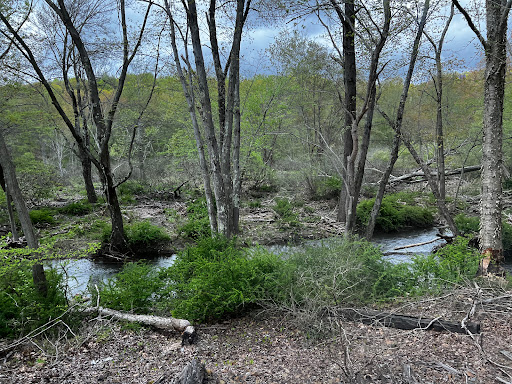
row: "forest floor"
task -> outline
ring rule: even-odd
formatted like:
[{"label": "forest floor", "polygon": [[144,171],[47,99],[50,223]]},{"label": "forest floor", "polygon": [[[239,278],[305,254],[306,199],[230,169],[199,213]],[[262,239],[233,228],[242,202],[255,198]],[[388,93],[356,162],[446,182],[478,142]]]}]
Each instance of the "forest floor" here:
[{"label": "forest floor", "polygon": [[500,279],[480,280],[481,287],[463,287],[442,296],[401,302],[386,310],[413,315],[461,321],[473,307],[475,312],[471,320],[481,322],[481,333],[477,335],[430,331],[419,329],[408,331],[338,320],[339,330],[335,335],[317,338],[300,331],[288,317],[254,314],[216,324],[198,326],[198,341],[190,346],[182,346],[179,334],[146,328],[127,330],[122,324],[105,317],[89,320],[77,337],[71,337],[67,340],[28,341],[0,358],[0,384],[50,383],[151,383],[168,384],[193,359],[199,359],[218,379],[219,383],[475,383],[489,384],[497,382],[506,383],[512,380],[512,302],[512,295],[500,288]]},{"label": "forest floor", "polygon": [[[512,295],[501,278],[493,277],[479,280],[477,285],[460,287],[441,296],[400,300],[382,310],[426,318],[437,318],[460,322],[474,309],[471,321],[481,322],[481,333],[477,335],[430,331],[418,329],[408,331],[329,318],[324,326],[338,330],[334,333],[320,337],[310,334],[297,324],[300,314],[291,318],[275,312],[255,313],[218,324],[198,325],[198,341],[191,346],[181,346],[180,334],[148,328],[129,330],[126,325],[106,317],[90,318],[75,336],[68,331],[50,338],[26,340],[17,347],[0,354],[0,383],[128,383],[169,384],[193,358],[198,358],[222,383],[479,383],[512,382]],[[300,226],[282,220],[271,208],[273,201],[269,199],[256,208],[244,207],[241,214],[241,240],[248,244],[281,244],[304,239],[318,239],[341,234],[344,228],[335,222],[335,207],[329,202],[310,202],[296,209]],[[135,205],[125,208],[128,220],[145,219],[166,227],[171,234],[183,219],[186,209],[185,202],[142,200]],[[170,247],[178,250],[181,245],[174,237]],[[0,339],[0,352],[10,342]],[[173,212],[174,220],[169,220],[169,211]]]}]

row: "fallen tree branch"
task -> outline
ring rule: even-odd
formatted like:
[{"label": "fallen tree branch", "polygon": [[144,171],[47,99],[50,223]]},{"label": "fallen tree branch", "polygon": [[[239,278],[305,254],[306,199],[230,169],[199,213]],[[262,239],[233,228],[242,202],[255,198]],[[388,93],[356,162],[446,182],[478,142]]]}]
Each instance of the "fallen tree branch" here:
[{"label": "fallen tree branch", "polygon": [[87,310],[89,312],[97,311],[100,315],[110,316],[116,319],[132,322],[136,322],[162,329],[173,329],[182,333],[182,344],[192,344],[195,340],[197,335],[195,329],[188,320],[178,319],[171,317],[164,317],[148,315],[140,315],[128,313],[102,307],[92,307]]},{"label": "fallen tree branch", "polygon": [[465,334],[467,329],[474,334],[480,333],[480,323],[466,322],[464,329],[459,322],[449,321],[436,318],[423,318],[371,310],[347,309],[337,309],[336,314],[350,321],[355,321],[370,325],[377,324],[384,326],[389,327],[407,330],[413,330],[417,329],[426,330],[444,331]]},{"label": "fallen tree branch", "polygon": [[[416,182],[425,180],[425,176],[423,171],[418,171],[397,177],[391,178],[390,183],[406,182],[407,181]],[[479,164],[474,166],[471,166],[460,168],[445,172],[445,176],[449,176],[456,175],[463,173],[478,171],[482,168]],[[432,176],[437,176],[437,172],[432,172]],[[421,179],[418,180],[410,180],[417,177]]]},{"label": "fallen tree branch", "polygon": [[405,246],[395,247],[394,250],[399,250],[409,248],[426,245],[434,242],[440,240],[440,238],[436,238],[428,241],[412,244],[406,245]]}]

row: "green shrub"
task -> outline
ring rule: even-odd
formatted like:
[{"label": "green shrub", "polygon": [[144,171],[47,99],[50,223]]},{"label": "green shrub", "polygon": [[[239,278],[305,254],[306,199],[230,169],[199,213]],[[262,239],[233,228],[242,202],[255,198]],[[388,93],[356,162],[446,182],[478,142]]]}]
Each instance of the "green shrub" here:
[{"label": "green shrub", "polygon": [[271,292],[275,291],[284,270],[284,262],[276,256],[262,249],[256,249],[251,252],[236,247],[234,242],[222,239],[205,238],[199,241],[197,246],[189,248],[179,254],[174,264],[161,273],[170,283],[166,300],[170,301],[173,315],[177,317],[190,319],[202,322],[216,320],[238,314],[260,302]]},{"label": "green shrub", "polygon": [[273,208],[276,213],[280,216],[280,219],[283,224],[286,224],[291,227],[296,227],[301,225],[298,218],[298,214],[294,212],[293,206],[289,200],[285,198],[276,198],[276,203]]},{"label": "green shrub", "polygon": [[68,204],[60,209],[60,212],[69,215],[78,216],[85,215],[91,212],[92,210],[92,205],[86,201],[81,201],[77,202],[73,202]]},{"label": "green shrub", "polygon": [[[458,214],[454,219],[456,225],[461,234],[468,235],[477,235],[479,231],[480,225],[480,221],[479,217],[473,216],[474,217],[467,216],[463,214]],[[502,223],[502,238],[504,251],[510,253],[512,250],[512,227],[507,221],[503,220]]]},{"label": "green shrub", "polygon": [[[434,218],[430,209],[424,207],[418,206],[415,200],[417,194],[406,193],[405,192],[384,196],[376,222],[376,229],[386,232],[396,231],[406,227],[427,228],[432,226]],[[360,226],[365,226],[369,223],[370,214],[376,199],[369,199],[359,203],[357,207],[357,221]]]},{"label": "green shrub", "polygon": [[67,304],[63,282],[63,276],[53,269],[46,269],[45,271],[48,287],[47,295],[43,296],[37,289],[33,282],[31,265],[33,262],[16,260],[9,263],[4,263],[0,269],[0,337],[20,337],[56,318],[64,313],[67,308]]},{"label": "green shrub", "polygon": [[332,177],[318,177],[313,180],[310,180],[310,187],[312,195],[312,200],[327,200],[335,198],[339,195],[342,185],[342,180],[338,177],[334,176]]},{"label": "green shrub", "polygon": [[191,201],[187,206],[187,222],[178,228],[178,232],[185,238],[196,240],[207,237],[211,237],[211,231],[206,200],[205,197]]},{"label": "green shrub", "polygon": [[135,196],[143,194],[145,192],[145,188],[140,182],[133,180],[127,180],[127,181],[118,186],[117,189],[118,196],[120,201],[124,203],[135,203]]},{"label": "green shrub", "polygon": [[37,209],[29,211],[30,218],[33,224],[55,224],[56,222],[53,216],[55,214],[55,210],[48,208],[40,208],[42,209]]},{"label": "green shrub", "polygon": [[421,291],[440,291],[448,287],[462,282],[474,278],[477,272],[480,260],[482,255],[475,249],[468,246],[469,238],[465,237],[457,237],[451,244],[447,244],[435,253],[428,255],[423,255],[413,258],[411,270],[415,277],[416,283],[416,287]]},{"label": "green shrub", "polygon": [[[139,313],[148,313],[153,309],[155,302],[155,293],[163,289],[164,285],[159,276],[158,270],[152,266],[140,261],[139,262],[126,264],[121,272],[104,282],[97,283],[100,296],[100,304],[109,308],[126,311],[133,311]],[[95,287],[89,286],[89,290],[94,302],[96,302],[98,294]]]},{"label": "green shrub", "polygon": [[125,226],[125,230],[127,239],[129,245],[133,247],[140,247],[149,245],[160,242],[169,240],[170,238],[168,234],[161,228],[152,224],[148,220],[144,221],[137,222]]},{"label": "green shrub", "polygon": [[257,200],[253,200],[255,201],[249,201],[248,203],[248,207],[251,208],[261,208],[262,206],[261,201]]},{"label": "green shrub", "polygon": [[463,234],[473,234],[478,233],[479,229],[479,224],[480,222],[479,217],[473,217],[467,216],[463,214],[458,214],[460,215],[455,216],[454,220],[457,228]]},{"label": "green shrub", "polygon": [[380,250],[366,241],[340,239],[317,246],[307,247],[290,255],[288,262],[292,265],[293,275],[293,280],[290,287],[285,287],[280,291],[285,294],[284,301],[294,300],[286,304],[291,306],[325,308],[340,305],[356,305],[385,299],[405,294],[413,283],[412,277],[404,264],[394,264],[386,260]]}]

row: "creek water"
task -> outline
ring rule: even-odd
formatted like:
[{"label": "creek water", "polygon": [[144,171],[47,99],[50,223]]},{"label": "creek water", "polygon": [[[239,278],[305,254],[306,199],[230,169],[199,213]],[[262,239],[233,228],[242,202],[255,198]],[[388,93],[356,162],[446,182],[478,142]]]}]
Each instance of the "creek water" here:
[{"label": "creek water", "polygon": [[[386,254],[386,258],[391,261],[396,263],[409,262],[414,255],[431,253],[436,247],[446,242],[435,235],[440,231],[435,228],[420,230],[413,230],[399,233],[383,234],[376,235],[372,241],[376,245]],[[112,277],[122,269],[122,264],[117,262],[109,262],[85,259],[60,261],[56,260],[50,261],[45,265],[54,267],[64,272],[68,288],[68,293],[69,297],[86,292],[89,282],[93,283]],[[151,259],[148,262],[156,267],[167,267],[171,266],[175,259],[176,255],[169,257],[162,257]],[[285,254],[291,252],[301,246],[294,246],[280,245],[268,247],[269,250],[277,254]],[[308,245],[323,244],[328,244],[329,239],[325,239],[320,241],[314,241],[308,242]],[[413,247],[396,250],[396,248],[414,244],[428,243]],[[512,273],[512,261],[508,261],[505,265],[505,268]],[[436,239],[433,243],[429,241]]]},{"label": "creek water", "polygon": [[[122,268],[124,264],[117,262],[109,262],[100,260],[82,259],[74,259],[72,260],[53,260],[46,262],[47,266],[55,268],[64,274],[66,283],[68,287],[68,296],[72,297],[78,294],[82,294],[87,291],[87,287],[89,283],[93,284],[101,281],[105,281],[119,272]],[[160,257],[149,260],[147,261],[155,267],[167,267],[171,266],[175,259],[176,255],[169,257]]]}]

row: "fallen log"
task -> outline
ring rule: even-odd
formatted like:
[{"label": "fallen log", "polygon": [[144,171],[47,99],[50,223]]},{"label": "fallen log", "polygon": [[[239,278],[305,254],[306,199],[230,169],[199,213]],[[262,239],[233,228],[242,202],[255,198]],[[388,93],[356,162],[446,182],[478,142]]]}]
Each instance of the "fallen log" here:
[{"label": "fallen log", "polygon": [[372,325],[376,324],[384,326],[407,330],[412,330],[417,329],[426,330],[445,331],[464,334],[468,331],[474,334],[480,333],[480,323],[470,322],[465,323],[463,328],[462,323],[452,321],[442,320],[438,318],[426,318],[403,315],[370,310],[348,309],[338,309],[336,314],[347,320],[352,321],[360,322],[364,324]]},{"label": "fallen log", "polygon": [[427,245],[436,241],[440,240],[440,238],[436,238],[431,240],[419,243],[411,244],[403,246],[395,247],[394,250],[399,250],[404,249],[411,248],[419,246]]},{"label": "fallen log", "polygon": [[92,307],[87,311],[96,311],[102,315],[110,316],[116,319],[132,322],[136,322],[162,329],[173,329],[182,333],[182,344],[192,344],[195,340],[197,335],[195,329],[188,320],[172,318],[173,317],[164,317],[148,315],[140,315],[128,313],[101,307]]},{"label": "fallen log", "polygon": [[[389,183],[408,182],[406,181],[414,182],[423,181],[425,180],[425,176],[423,171],[419,170],[419,171],[414,172],[404,175],[396,177],[391,178]],[[474,166],[470,166],[447,171],[445,172],[445,176],[460,175],[458,174],[478,171],[482,168],[479,164]],[[437,172],[432,170],[432,176],[435,177],[437,176]],[[418,180],[411,181],[415,178],[421,178]]]}]

